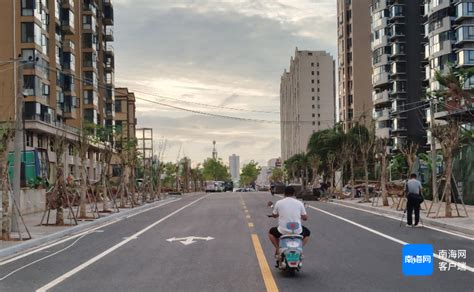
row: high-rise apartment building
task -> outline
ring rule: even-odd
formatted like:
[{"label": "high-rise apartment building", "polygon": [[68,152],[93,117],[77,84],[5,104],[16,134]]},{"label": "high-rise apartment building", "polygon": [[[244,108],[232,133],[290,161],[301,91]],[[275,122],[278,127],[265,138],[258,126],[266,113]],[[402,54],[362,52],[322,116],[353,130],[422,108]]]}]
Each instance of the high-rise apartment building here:
[{"label": "high-rise apartment building", "polygon": [[338,109],[339,121],[343,123],[344,130],[347,131],[356,122],[364,122],[363,115],[368,116],[365,120],[365,125],[369,125],[373,107],[372,96],[372,84],[371,80],[372,66],[372,62],[370,46],[370,35],[371,31],[370,10],[369,8],[372,0],[338,0],[337,5],[338,23]]},{"label": "high-rise apartment building", "polygon": [[[0,109],[2,113],[0,121],[8,121],[14,118],[16,105],[15,96],[19,79],[23,81],[24,113],[26,136],[26,144],[28,148],[39,148],[51,150],[52,136],[65,133],[72,142],[85,121],[98,125],[114,125],[114,54],[112,46],[114,14],[112,0],[23,0],[19,1],[3,1],[1,5],[0,24],[2,31],[0,35],[0,62],[16,60],[0,67]],[[74,156],[73,151],[69,151],[66,161],[70,173],[74,174],[74,167],[79,163]],[[95,155],[91,153],[91,169],[97,171]],[[21,64],[17,59],[29,61]]]},{"label": "high-rise apartment building", "polygon": [[373,0],[371,5],[372,27],[371,43],[373,71],[372,78],[374,110],[373,114],[376,124],[376,136],[390,138],[395,148],[405,143],[409,140],[424,146],[426,137],[424,113],[423,109],[416,109],[424,95],[424,70],[425,62],[423,51],[425,40],[423,22],[423,0]]},{"label": "high-rise apartment building", "polygon": [[307,151],[307,145],[311,135],[315,132],[333,127],[335,123],[335,85],[334,81],[335,71],[335,66],[333,57],[328,53],[324,51],[307,51],[295,49],[295,57],[291,57],[289,71],[285,70],[281,78],[280,93],[280,104],[281,140],[282,160],[284,161],[296,154]]},{"label": "high-rise apartment building", "polygon": [[237,182],[240,180],[240,158],[238,155],[234,154],[230,156],[229,157],[229,167],[232,180],[232,181]]},{"label": "high-rise apartment building", "polygon": [[[453,65],[461,68],[474,66],[474,1],[470,0],[461,0],[441,1],[425,0],[425,16],[426,20],[425,29],[425,34],[428,41],[425,47],[425,56],[428,62],[426,66],[426,79],[429,84],[429,90],[434,91],[440,89],[440,85],[435,79],[435,71],[445,72],[449,69],[447,65]],[[442,118],[449,114],[445,106],[446,102],[441,102],[436,105],[435,118]],[[464,84],[465,89],[472,89],[474,86],[474,78],[472,78]],[[473,111],[474,107],[472,104],[466,111]],[[459,112],[457,109],[450,109],[457,111],[457,115],[468,114]]]}]

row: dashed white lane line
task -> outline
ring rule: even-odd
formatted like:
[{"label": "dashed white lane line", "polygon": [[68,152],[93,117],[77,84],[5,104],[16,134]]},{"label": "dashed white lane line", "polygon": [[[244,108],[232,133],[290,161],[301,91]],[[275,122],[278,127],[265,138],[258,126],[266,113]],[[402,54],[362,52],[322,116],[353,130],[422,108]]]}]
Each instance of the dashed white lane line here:
[{"label": "dashed white lane line", "polygon": [[52,288],[59,284],[68,278],[86,268],[122,246],[135,239],[147,231],[180,212],[185,209],[198,202],[208,197],[208,194],[184,206],[153,223],[120,242],[101,253],[92,258],[68,272],[64,274],[36,290],[38,292],[47,291]]},{"label": "dashed white lane line", "polygon": [[[310,205],[309,208],[321,212],[325,214],[341,220],[358,227],[367,231],[385,238],[394,242],[398,243],[402,245],[406,245],[409,244],[409,243],[396,238],[378,231],[348,219],[331,213],[327,211],[320,209]],[[457,267],[474,273],[474,268],[469,266],[468,266],[464,263],[457,262],[450,259],[443,258],[438,255],[439,254],[434,253],[433,256],[441,261],[447,262],[456,266]]]}]

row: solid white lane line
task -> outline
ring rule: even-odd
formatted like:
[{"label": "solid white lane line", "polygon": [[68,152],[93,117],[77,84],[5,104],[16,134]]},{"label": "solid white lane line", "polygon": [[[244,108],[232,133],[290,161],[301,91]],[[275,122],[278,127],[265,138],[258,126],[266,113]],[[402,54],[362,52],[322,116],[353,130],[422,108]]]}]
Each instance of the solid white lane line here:
[{"label": "solid white lane line", "polygon": [[30,251],[17,256],[6,260],[2,262],[0,262],[0,266],[6,265],[7,264],[13,262],[30,255],[46,249],[63,243],[84,235],[94,232],[94,231],[115,223],[122,220],[122,218],[118,218],[114,220],[105,224],[93,228],[77,234],[66,238],[38,248],[34,249]]},{"label": "solid white lane line", "polygon": [[[85,234],[87,234],[101,228],[111,225],[129,217],[119,217],[110,222],[108,222],[97,227],[92,228],[61,240],[36,248],[30,251],[11,258],[4,261],[0,262],[0,266],[13,262],[25,257],[43,250],[63,243],[72,240]],[[167,205],[167,204],[181,200],[181,198],[169,201],[168,201],[153,207],[140,211],[137,215],[154,209],[160,207]]]},{"label": "solid white lane line", "polygon": [[[388,218],[399,221],[401,220],[401,218],[386,214],[376,213],[378,212],[363,209],[352,206],[348,206],[343,204],[335,203],[331,203],[331,204],[360,211],[380,216]],[[447,234],[455,236],[474,241],[474,237],[470,237],[470,236],[448,231],[443,229],[431,226],[425,225],[423,225],[423,227]]]},{"label": "solid white lane line", "polygon": [[20,267],[14,270],[1,278],[0,277],[0,281],[2,281],[7,278],[16,273],[28,267],[44,260],[60,253],[70,248],[76,244],[77,242],[90,233],[86,233],[88,234],[84,234],[78,238],[72,243],[66,247],[62,249],[51,254],[36,260]]},{"label": "solid white lane line", "polygon": [[68,272],[59,277],[36,290],[38,292],[46,291],[50,289],[59,284],[68,278],[86,268],[122,246],[135,239],[147,231],[180,212],[185,209],[202,200],[208,197],[208,194],[184,206],[162,218],[152,224],[130,236],[126,239],[111,247],[103,252],[92,258]]},{"label": "solid white lane line", "polygon": [[[313,206],[309,205],[309,208],[321,212],[325,214],[336,218],[363,229],[372,233],[380,236],[402,245],[406,245],[410,243],[408,243],[378,231],[360,224],[351,220],[345,218],[338,215],[333,214],[327,211],[317,208]],[[434,253],[434,257],[442,261],[450,263],[456,266],[467,270],[474,273],[474,268],[466,265],[462,263],[454,261],[453,260],[440,257],[438,254]]]}]

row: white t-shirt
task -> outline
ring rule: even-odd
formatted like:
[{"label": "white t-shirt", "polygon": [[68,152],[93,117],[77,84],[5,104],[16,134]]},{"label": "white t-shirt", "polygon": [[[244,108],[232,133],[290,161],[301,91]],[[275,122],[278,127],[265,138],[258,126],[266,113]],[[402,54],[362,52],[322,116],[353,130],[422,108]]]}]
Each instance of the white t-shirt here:
[{"label": "white t-shirt", "polygon": [[299,227],[295,233],[300,234],[302,231],[301,216],[307,214],[303,203],[295,198],[291,197],[287,197],[278,201],[274,204],[273,214],[279,215],[278,219],[279,223],[278,230],[281,234],[290,234],[293,232],[287,228],[287,223],[291,222],[295,222],[299,223]]}]

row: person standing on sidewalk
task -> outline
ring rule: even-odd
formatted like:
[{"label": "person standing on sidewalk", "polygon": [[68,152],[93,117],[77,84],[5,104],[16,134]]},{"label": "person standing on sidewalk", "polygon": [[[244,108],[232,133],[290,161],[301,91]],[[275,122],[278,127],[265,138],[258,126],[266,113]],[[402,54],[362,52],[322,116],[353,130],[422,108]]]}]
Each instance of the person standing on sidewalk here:
[{"label": "person standing on sidewalk", "polygon": [[[407,198],[407,226],[411,226],[417,227],[420,219],[420,206],[424,199],[422,193],[422,187],[421,182],[417,180],[417,174],[411,174],[410,179],[406,183],[405,190]],[[413,226],[412,224],[412,214],[414,210],[415,216],[415,222]]]}]

